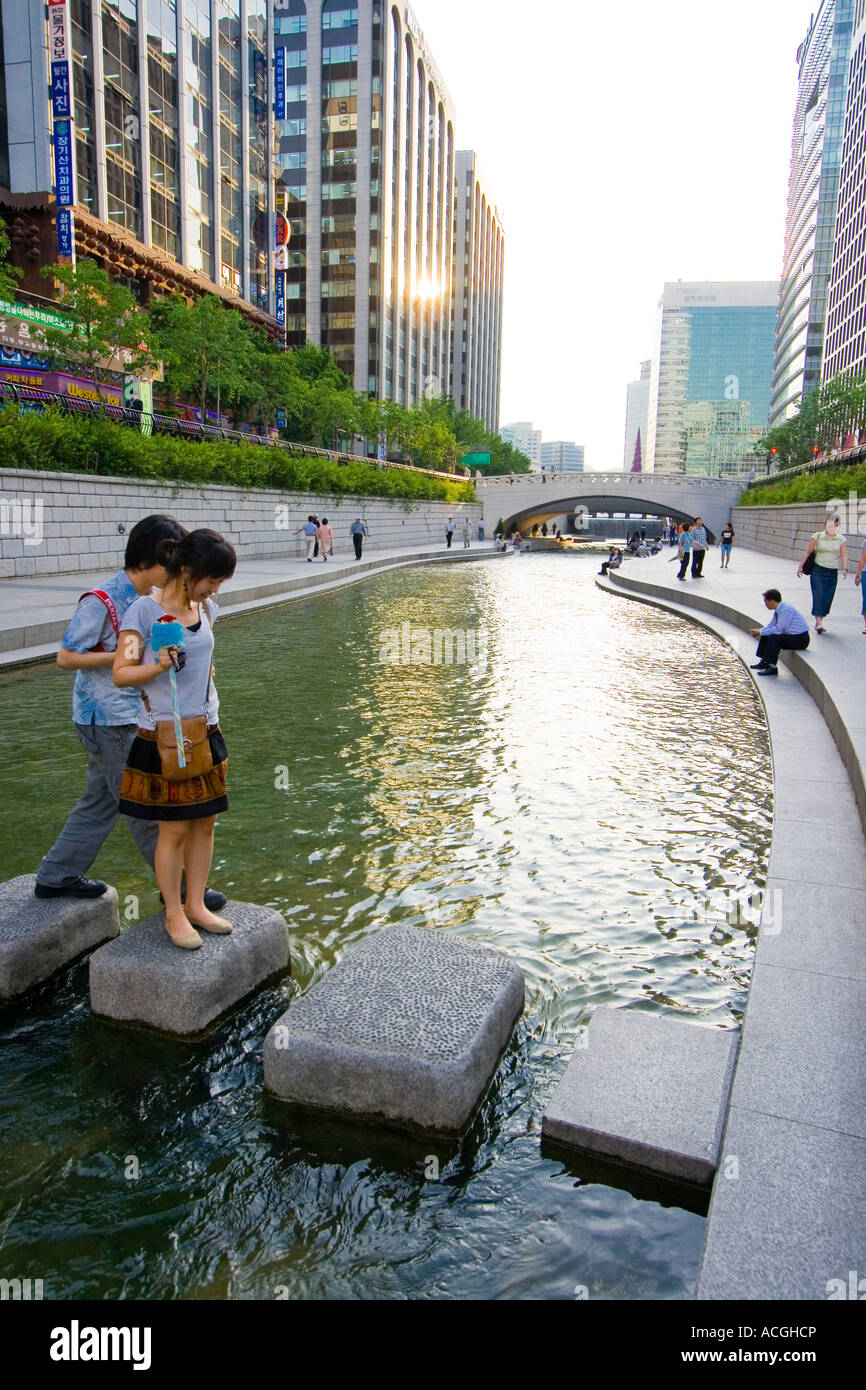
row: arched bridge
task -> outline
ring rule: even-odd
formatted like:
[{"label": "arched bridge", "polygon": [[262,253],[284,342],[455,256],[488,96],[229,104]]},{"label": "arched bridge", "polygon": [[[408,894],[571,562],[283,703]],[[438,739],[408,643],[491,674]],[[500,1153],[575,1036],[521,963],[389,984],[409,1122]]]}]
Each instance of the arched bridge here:
[{"label": "arched bridge", "polygon": [[625,512],[666,516],[689,522],[701,515],[709,532],[717,536],[751,475],[721,479],[662,473],[589,473],[521,474],[510,476],[476,477],[477,496],[482,505],[486,532],[490,536],[501,518],[507,529],[513,522],[520,528],[584,506],[591,512]]}]

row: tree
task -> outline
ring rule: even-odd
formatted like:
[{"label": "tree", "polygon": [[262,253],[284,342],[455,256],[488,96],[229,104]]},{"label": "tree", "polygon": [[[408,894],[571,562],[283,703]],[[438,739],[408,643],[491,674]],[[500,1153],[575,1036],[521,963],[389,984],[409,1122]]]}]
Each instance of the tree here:
[{"label": "tree", "polygon": [[83,259],[75,265],[56,265],[43,268],[43,274],[53,277],[62,289],[61,310],[72,323],[72,333],[59,328],[45,327],[40,330],[42,341],[50,355],[58,361],[83,371],[92,381],[105,380],[110,372],[138,374],[153,367],[156,360],[148,315],[138,307],[128,289],[112,281],[105,270],[89,259]]},{"label": "tree", "polygon": [[218,417],[224,403],[237,399],[249,389],[255,357],[255,344],[251,333],[240,313],[225,306],[216,295],[204,295],[189,304],[179,294],[157,302],[151,309],[151,319],[165,370],[165,377],[174,393],[195,393],[204,419],[209,399],[214,401]]},{"label": "tree", "polygon": [[19,280],[22,274],[21,270],[9,263],[8,259],[11,248],[11,244],[4,221],[0,218],[0,297],[14,301]]}]

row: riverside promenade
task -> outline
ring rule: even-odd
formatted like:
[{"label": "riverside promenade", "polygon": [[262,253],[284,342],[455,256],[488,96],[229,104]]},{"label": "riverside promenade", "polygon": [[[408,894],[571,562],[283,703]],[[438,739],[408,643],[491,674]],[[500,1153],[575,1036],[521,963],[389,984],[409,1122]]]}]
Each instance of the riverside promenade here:
[{"label": "riverside promenade", "polygon": [[[699,1299],[808,1300],[849,1297],[866,1271],[866,1084],[862,1063],[866,1045],[866,716],[863,711],[866,636],[861,636],[860,591],[852,582],[858,556],[851,555],[849,579],[841,578],[824,638],[814,636],[807,651],[782,654],[779,676],[754,679],[767,713],[774,769],[775,815],[764,907],[738,1061],[731,1089],[697,1295]],[[756,659],[748,630],[770,620],[761,593],[773,586],[809,619],[811,604],[809,580],[796,577],[797,563],[734,547],[730,570],[720,570],[718,549],[707,553],[703,579],[678,582],[669,549],[649,560],[629,560],[602,586],[610,593],[660,605],[717,633],[747,665]],[[710,666],[699,672],[701,684],[720,678]]]},{"label": "riverside promenade", "polygon": [[[340,588],[376,573],[438,562],[450,563],[502,557],[490,541],[473,542],[468,550],[456,537],[449,551],[443,543],[366,550],[359,562],[349,545],[343,544],[339,552],[325,563],[319,557],[310,564],[295,554],[282,559],[244,560],[233,578],[224,583],[217,601],[223,618],[269,607],[295,599]],[[79,595],[104,583],[117,570],[0,579],[0,670],[53,658]]]}]

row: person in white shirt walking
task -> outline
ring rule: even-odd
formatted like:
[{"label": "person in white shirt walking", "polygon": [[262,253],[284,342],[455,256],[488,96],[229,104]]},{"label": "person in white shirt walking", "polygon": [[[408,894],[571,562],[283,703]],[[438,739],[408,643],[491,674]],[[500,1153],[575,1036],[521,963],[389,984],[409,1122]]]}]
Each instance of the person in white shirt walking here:
[{"label": "person in white shirt walking", "polygon": [[839,569],[847,579],[847,552],[846,537],[837,531],[838,517],[828,516],[823,530],[812,535],[797,573],[798,577],[802,575],[810,556],[814,554],[814,564],[809,575],[813,601],[812,608],[816,630],[819,634],[824,635],[823,619],[829,614],[837,586]]}]

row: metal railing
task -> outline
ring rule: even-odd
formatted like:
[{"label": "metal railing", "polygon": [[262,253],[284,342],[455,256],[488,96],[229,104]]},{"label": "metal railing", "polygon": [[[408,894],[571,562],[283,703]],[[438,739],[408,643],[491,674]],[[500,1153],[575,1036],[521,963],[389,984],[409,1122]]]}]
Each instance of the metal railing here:
[{"label": "metal railing", "polygon": [[64,415],[82,418],[105,420],[136,430],[146,436],[161,435],[201,442],[230,442],[264,448],[277,448],[297,456],[324,459],[341,466],[360,464],[382,470],[408,470],[449,482],[471,481],[467,477],[419,467],[411,463],[375,459],[342,451],[337,451],[243,431],[111,404],[107,402],[75,398],[68,395],[0,380],[0,408],[10,399],[26,411],[41,411],[54,406]]}]

